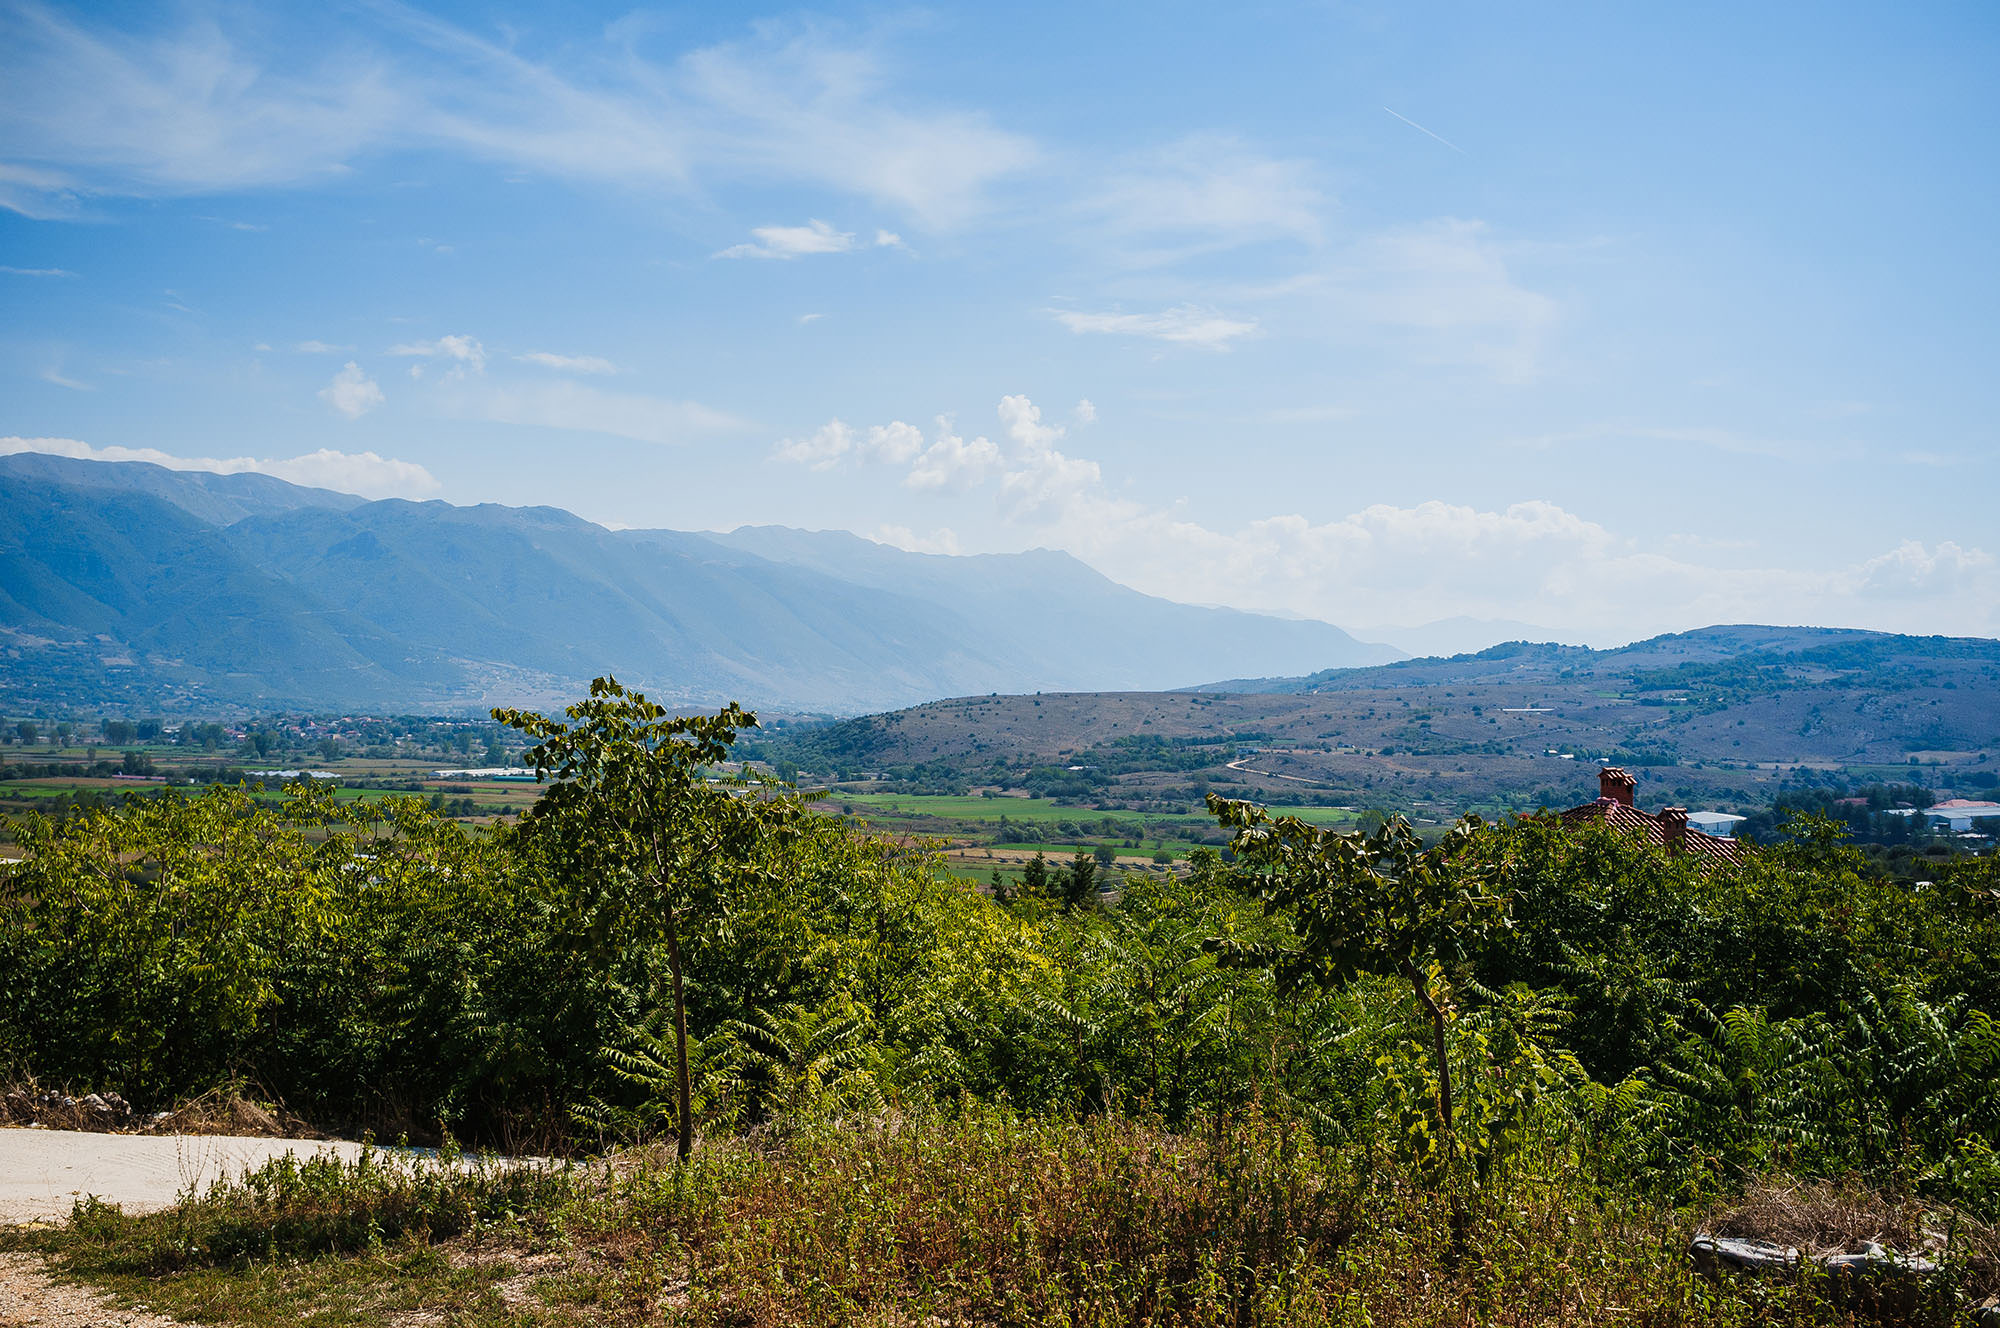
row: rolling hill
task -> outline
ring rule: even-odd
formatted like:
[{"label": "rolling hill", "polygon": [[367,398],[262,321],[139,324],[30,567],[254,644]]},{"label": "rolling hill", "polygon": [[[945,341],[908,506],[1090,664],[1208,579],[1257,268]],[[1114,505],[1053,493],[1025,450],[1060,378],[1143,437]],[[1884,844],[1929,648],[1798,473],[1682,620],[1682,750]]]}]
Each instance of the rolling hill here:
[{"label": "rolling hill", "polygon": [[1026,788],[1128,807],[1187,800],[1214,785],[1266,800],[1408,805],[1431,798],[1456,807],[1584,800],[1598,761],[1633,767],[1647,797],[1759,806],[1784,784],[1833,777],[1986,791],[2000,781],[2000,641],[1770,626],[1720,626],[1648,639],[1614,651],[1516,642],[1471,654],[1162,693],[1108,693],[954,699],[838,723],[788,729],[760,750],[798,766],[809,780],[861,770],[932,788]]}]

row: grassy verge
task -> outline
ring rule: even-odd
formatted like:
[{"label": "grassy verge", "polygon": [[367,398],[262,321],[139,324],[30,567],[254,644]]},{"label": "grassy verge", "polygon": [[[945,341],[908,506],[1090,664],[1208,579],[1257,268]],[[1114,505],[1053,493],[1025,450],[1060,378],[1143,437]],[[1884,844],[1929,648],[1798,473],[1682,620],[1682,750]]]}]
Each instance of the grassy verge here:
[{"label": "grassy verge", "polygon": [[[1812,1280],[1714,1284],[1691,1273],[1685,1252],[1699,1215],[1604,1188],[1565,1158],[1519,1164],[1484,1193],[1465,1256],[1450,1258],[1442,1202],[1409,1171],[1255,1116],[1175,1133],[1122,1118],[1031,1118],[997,1108],[773,1127],[703,1147],[685,1167],[663,1152],[626,1153],[612,1166],[559,1171],[283,1162],[167,1213],[135,1218],[88,1203],[63,1230],[0,1235],[0,1245],[50,1255],[58,1275],[87,1281],[181,1318],[246,1325],[447,1322],[468,1324],[661,1323],[754,1325],[972,1323],[1095,1325],[1808,1324],[1852,1322]],[[1886,1321],[1946,1324],[1956,1316],[1947,1296]]]}]

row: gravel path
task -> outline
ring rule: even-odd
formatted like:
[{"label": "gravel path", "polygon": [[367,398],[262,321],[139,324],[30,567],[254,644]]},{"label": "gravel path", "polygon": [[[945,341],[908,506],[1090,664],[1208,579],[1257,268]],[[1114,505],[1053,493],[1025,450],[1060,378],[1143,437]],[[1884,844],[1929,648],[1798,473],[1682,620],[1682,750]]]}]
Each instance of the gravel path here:
[{"label": "gravel path", "polygon": [[359,1154],[362,1146],[356,1143],[220,1136],[130,1135],[0,1127],[0,1225],[66,1220],[75,1201],[90,1193],[133,1214],[166,1208],[190,1186],[202,1189],[226,1175],[231,1177],[287,1152],[305,1157],[331,1150],[350,1160]]},{"label": "gravel path", "polygon": [[84,1287],[55,1282],[44,1273],[41,1259],[28,1254],[0,1254],[0,1328],[178,1328],[178,1322],[141,1309],[121,1309],[100,1293]]}]

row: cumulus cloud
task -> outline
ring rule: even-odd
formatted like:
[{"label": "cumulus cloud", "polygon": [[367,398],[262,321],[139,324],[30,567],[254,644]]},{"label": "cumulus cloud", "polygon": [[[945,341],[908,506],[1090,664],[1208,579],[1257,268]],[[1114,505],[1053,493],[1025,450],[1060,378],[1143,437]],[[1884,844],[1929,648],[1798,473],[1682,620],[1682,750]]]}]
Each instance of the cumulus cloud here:
[{"label": "cumulus cloud", "polygon": [[355,419],[384,403],[385,397],[379,385],[365,373],[355,361],[349,361],[317,395],[335,410],[349,419]]},{"label": "cumulus cloud", "polygon": [[436,493],[441,486],[425,467],[412,462],[382,457],[374,452],[348,453],[327,449],[284,459],[181,457],[152,448],[98,447],[75,439],[0,437],[0,454],[41,453],[93,461],[150,463],[172,469],[230,474],[248,472],[262,473],[297,484],[331,489],[373,499],[392,497],[420,498]]},{"label": "cumulus cloud", "polygon": [[804,438],[781,440],[774,452],[779,459],[806,466],[814,470],[829,470],[854,450],[853,430],[836,418]]},{"label": "cumulus cloud", "polygon": [[982,435],[969,440],[954,432],[949,417],[939,417],[933,441],[914,460],[904,480],[906,486],[915,490],[954,490],[980,485],[1003,467],[1000,448]]},{"label": "cumulus cloud", "polygon": [[[1840,566],[1802,567],[1757,559],[1751,547],[1718,548],[1670,537],[1648,544],[1545,498],[1485,506],[1441,501],[1365,504],[1338,516],[1282,511],[1227,527],[1201,522],[1185,502],[1163,505],[1135,501],[1107,483],[1099,461],[1066,453],[1066,426],[1052,421],[1026,396],[1008,395],[998,405],[999,441],[963,438],[941,417],[933,440],[907,464],[903,485],[923,494],[989,495],[995,516],[1028,542],[1067,549],[1126,585],[1182,602],[1222,603],[1346,623],[1427,621],[1460,616],[1539,622],[1573,639],[1603,645],[1719,622],[1825,622],[1903,631],[1935,631],[1942,621],[1967,634],[2000,634],[2000,561],[1986,550],[1951,541],[1908,540],[1881,554]],[[841,425],[779,455],[809,465],[884,463],[886,451],[863,449],[864,433]],[[920,547],[909,526],[895,526],[880,536],[900,547]]]},{"label": "cumulus cloud", "polygon": [[610,375],[618,372],[618,367],[610,360],[596,356],[568,355],[539,351],[529,351],[513,357],[518,361],[561,372],[579,373],[597,375]]},{"label": "cumulus cloud", "polygon": [[1229,349],[1231,342],[1256,334],[1259,329],[1256,321],[1227,317],[1217,312],[1189,304],[1150,314],[1048,310],[1058,321],[1075,333],[1120,335],[1147,338],[1221,351]]},{"label": "cumulus cloud", "polygon": [[924,449],[923,433],[914,426],[899,421],[858,432],[836,418],[804,438],[782,440],[773,451],[778,459],[804,465],[814,470],[828,470],[849,457],[901,465],[914,461]]},{"label": "cumulus cloud", "polygon": [[1870,596],[1893,598],[1946,594],[1994,580],[1995,558],[1982,550],[1965,548],[1953,541],[1942,541],[1933,548],[1915,540],[1905,540],[1896,548],[1863,563],[1857,571],[1858,589]]}]

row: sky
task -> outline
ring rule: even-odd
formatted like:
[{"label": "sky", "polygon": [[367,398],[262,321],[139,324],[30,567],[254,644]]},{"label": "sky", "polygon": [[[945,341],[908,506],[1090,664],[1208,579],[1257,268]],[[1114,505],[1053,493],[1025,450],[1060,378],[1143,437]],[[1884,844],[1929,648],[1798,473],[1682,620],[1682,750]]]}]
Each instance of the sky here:
[{"label": "sky", "polygon": [[1092,4],[900,7],[33,4],[0,0],[0,448],[271,474],[375,497],[558,506],[611,526],[725,530],[747,523],[847,530],[916,551],[973,553],[1061,547],[1123,583],[1177,600],[1320,618],[1363,632],[1469,616],[1600,646],[1725,621],[2000,636],[2000,79],[2000,9],[1990,4]]}]

